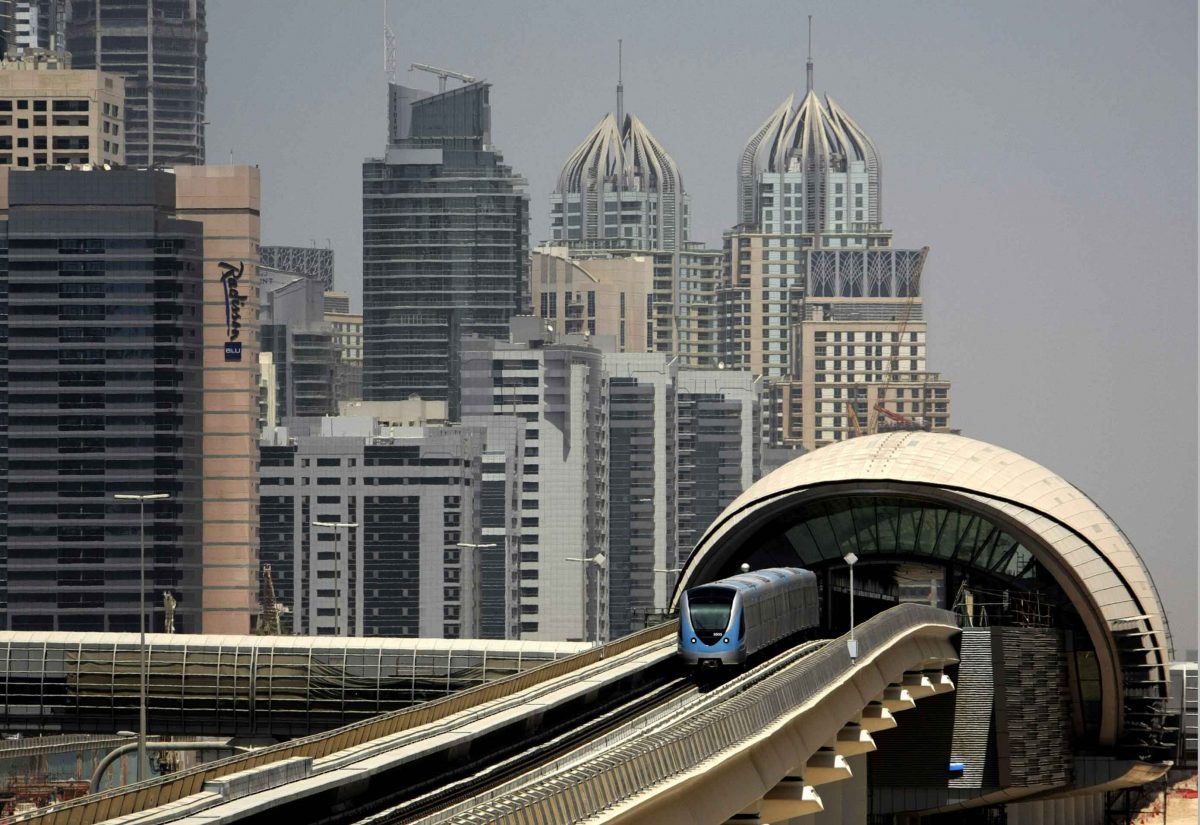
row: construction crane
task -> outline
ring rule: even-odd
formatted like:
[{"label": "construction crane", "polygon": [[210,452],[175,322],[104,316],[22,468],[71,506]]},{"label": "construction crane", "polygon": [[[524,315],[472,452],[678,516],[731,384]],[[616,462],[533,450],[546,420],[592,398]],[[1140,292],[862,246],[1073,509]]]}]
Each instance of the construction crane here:
[{"label": "construction crane", "polygon": [[281,607],[277,601],[270,564],[262,567],[262,609],[256,625],[255,635],[268,635],[275,636],[282,635],[281,622]]},{"label": "construction crane", "polygon": [[447,78],[454,78],[466,84],[476,83],[478,79],[473,76],[446,69],[418,63],[414,63],[409,66],[409,71],[418,70],[428,72],[436,75],[439,79],[439,93],[446,92]]},{"label": "construction crane", "polygon": [[175,631],[175,610],[177,605],[177,601],[170,592],[164,591],[163,595],[164,613],[164,629],[166,634],[173,634]]},{"label": "construction crane", "polygon": [[868,433],[877,432],[881,416],[893,422],[916,428],[918,423],[898,412],[888,410],[885,405],[888,390],[898,370],[899,354],[910,319],[915,299],[919,293],[920,280],[924,264],[930,248],[926,246],[921,249],[920,256],[909,286],[907,299],[896,341],[892,346],[891,363],[887,378],[880,389],[874,409],[875,414],[868,419]]},{"label": "construction crane", "polygon": [[863,431],[852,399],[844,401],[844,405],[853,428],[856,437],[863,435]]}]

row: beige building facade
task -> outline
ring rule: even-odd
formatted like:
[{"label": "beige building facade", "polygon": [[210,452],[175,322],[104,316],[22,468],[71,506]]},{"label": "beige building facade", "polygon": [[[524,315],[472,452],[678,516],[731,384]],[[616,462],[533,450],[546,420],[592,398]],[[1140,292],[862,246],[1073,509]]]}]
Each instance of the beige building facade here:
[{"label": "beige building facade", "polygon": [[28,169],[68,165],[103,164],[124,165],[125,159],[124,113],[125,105],[125,81],[121,76],[103,71],[69,69],[54,61],[41,59],[35,50],[23,58],[0,61],[0,166]]},{"label": "beige building facade", "polygon": [[685,244],[685,249],[677,252],[591,249],[544,246],[534,252],[531,273],[531,293],[534,312],[560,334],[610,335],[616,340],[618,352],[657,352],[676,357],[683,368],[719,367],[721,338],[719,290],[722,279],[723,254],[718,250],[703,249],[699,244]]},{"label": "beige building facade", "polygon": [[363,315],[346,312],[331,312],[327,310],[324,314],[325,321],[331,326],[335,345],[340,353],[340,357],[343,363],[361,365],[363,358],[363,344],[362,340],[363,326]]},{"label": "beige building facade", "polygon": [[648,311],[652,290],[655,257],[650,254],[614,255],[600,252],[594,257],[576,257],[562,247],[542,247],[533,253],[530,283],[533,309],[557,335],[576,334],[612,336],[619,352],[652,352],[655,338],[654,322]]},{"label": "beige building facade", "polygon": [[257,606],[259,537],[258,533],[259,301],[257,278],[257,253],[260,237],[260,176],[257,166],[180,166],[175,169],[177,184],[177,216],[203,224],[204,319],[203,440],[203,633],[246,634]]},{"label": "beige building facade", "polygon": [[[795,330],[792,343],[797,355],[797,368],[793,376],[774,382],[769,394],[767,415],[773,443],[810,450],[860,435],[895,429],[925,429],[942,432],[950,431],[950,383],[938,373],[926,370],[925,349],[927,326],[921,316],[920,298],[914,300],[909,321],[891,320],[894,301],[859,299],[850,301],[806,304],[802,323]],[[872,319],[872,309],[881,309],[888,320]]]}]

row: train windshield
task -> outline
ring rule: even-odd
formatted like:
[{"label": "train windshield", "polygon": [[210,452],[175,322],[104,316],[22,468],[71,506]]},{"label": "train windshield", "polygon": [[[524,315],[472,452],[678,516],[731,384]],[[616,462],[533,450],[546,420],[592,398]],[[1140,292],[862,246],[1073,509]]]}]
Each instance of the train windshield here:
[{"label": "train windshield", "polygon": [[691,623],[694,630],[698,632],[723,632],[729,623],[735,591],[723,588],[706,588],[694,590],[688,593],[688,606]]}]

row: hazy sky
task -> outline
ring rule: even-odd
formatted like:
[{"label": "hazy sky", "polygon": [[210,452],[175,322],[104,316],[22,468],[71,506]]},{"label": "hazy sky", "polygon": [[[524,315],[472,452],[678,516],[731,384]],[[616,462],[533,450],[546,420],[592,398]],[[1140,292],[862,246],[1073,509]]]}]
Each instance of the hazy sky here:
[{"label": "hazy sky", "polygon": [[[953,424],[968,435],[1015,450],[1062,474],[1096,499],[1123,528],[1147,561],[1166,604],[1178,650],[1196,647],[1197,517],[1197,24],[1195,0],[1140,2],[737,2],[399,2],[389,5],[402,83],[436,90],[436,77],[402,69],[421,61],[492,81],[493,139],[515,169],[529,180],[533,243],[548,236],[547,197],[563,160],[604,114],[615,108],[616,40],[624,38],[626,103],[676,158],[691,198],[693,237],[715,245],[734,219],[735,166],[746,137],[792,92],[804,93],[805,15],[814,14],[815,89],[833,96],[875,140],[883,159],[884,223],[895,229],[897,246],[932,247],[923,280],[929,326],[928,364],[952,380]],[[263,243],[333,245],[339,288],[361,295],[361,160],[383,152],[387,131],[382,0],[208,0],[208,162],[257,163],[263,170]]]}]

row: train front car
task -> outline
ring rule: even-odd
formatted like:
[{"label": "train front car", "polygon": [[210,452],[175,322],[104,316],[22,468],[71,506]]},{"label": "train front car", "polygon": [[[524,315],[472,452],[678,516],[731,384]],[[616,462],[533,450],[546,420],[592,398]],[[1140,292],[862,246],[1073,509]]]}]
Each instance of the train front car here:
[{"label": "train front car", "polygon": [[751,656],[795,634],[815,627],[818,620],[818,598],[815,576],[809,571],[796,568],[768,568],[742,574],[695,587],[681,596],[678,653],[684,665],[704,667],[740,666]]},{"label": "train front car", "polygon": [[736,587],[724,586],[719,582],[691,589],[683,594],[680,606],[680,635],[678,641],[678,653],[685,665],[692,666],[742,665],[746,660],[745,629],[742,615],[741,594]]}]

